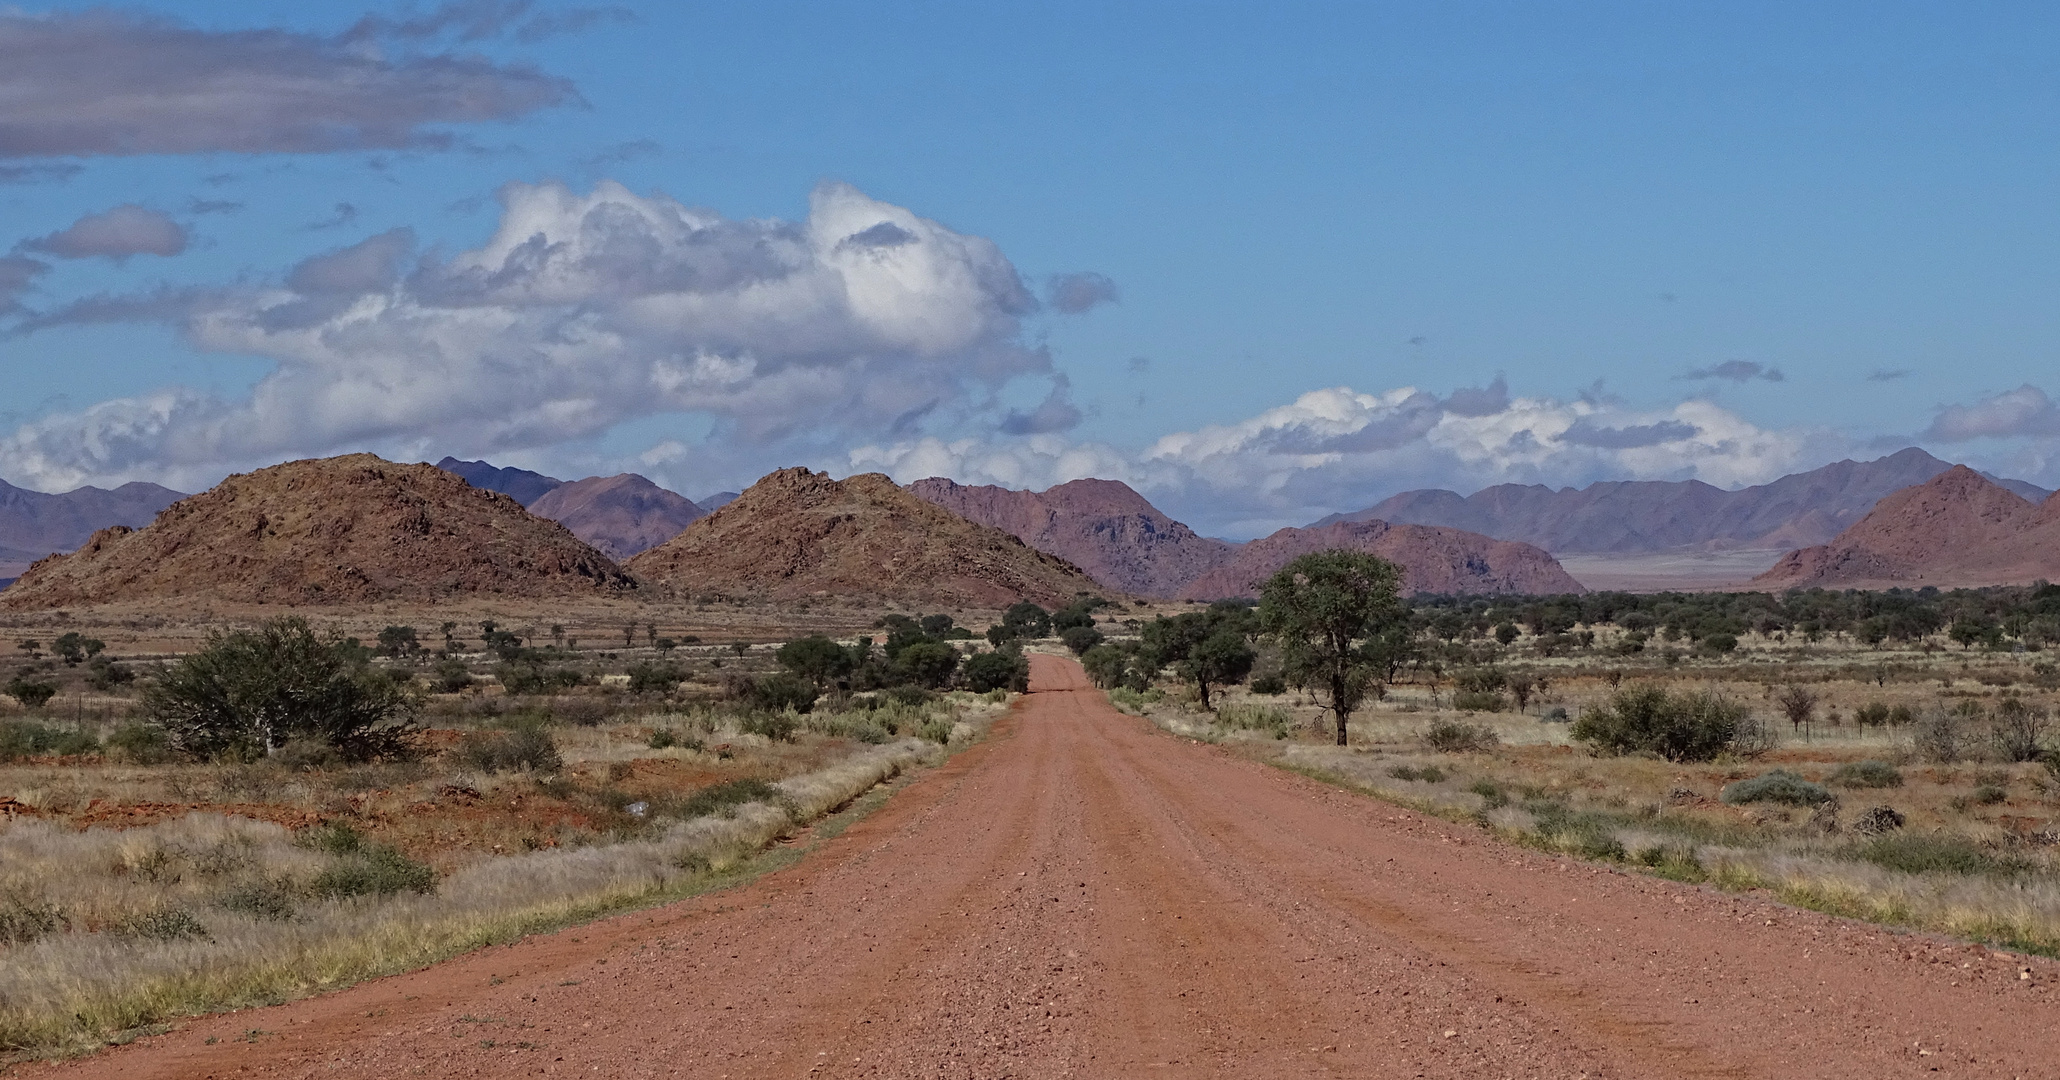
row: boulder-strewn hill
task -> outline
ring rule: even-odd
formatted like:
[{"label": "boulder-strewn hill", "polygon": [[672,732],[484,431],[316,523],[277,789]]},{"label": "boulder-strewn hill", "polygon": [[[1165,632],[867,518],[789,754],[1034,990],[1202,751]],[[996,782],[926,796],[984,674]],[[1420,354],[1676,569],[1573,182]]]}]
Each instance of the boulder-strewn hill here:
[{"label": "boulder-strewn hill", "polygon": [[820,596],[852,597],[937,608],[1000,607],[1025,599],[1049,606],[1070,602],[1078,593],[1101,591],[1091,578],[1061,559],[1032,550],[1012,535],[965,519],[914,496],[881,474],[861,474],[840,482],[800,467],[774,471],[716,512],[691,524],[680,536],[631,560],[627,568],[647,585],[682,594],[713,594],[787,601]]},{"label": "boulder-strewn hill", "polygon": [[1170,598],[1202,574],[1228,562],[1236,555],[1236,546],[1197,535],[1188,526],[1167,517],[1125,483],[1095,479],[1076,480],[1038,492],[992,486],[962,486],[948,479],[932,477],[908,486],[913,494],[969,520],[1010,533],[1034,549],[1063,558],[1109,588],[1149,597]]},{"label": "boulder-strewn hill", "polygon": [[447,455],[435,467],[459,476],[475,487],[508,495],[526,507],[566,482],[556,478],[525,469],[497,467],[485,461],[462,461]]},{"label": "boulder-strewn hill", "polygon": [[557,524],[531,515],[506,495],[481,490],[437,467],[391,463],[367,453],[300,461],[229,477],[210,491],[177,502],[141,531],[119,526],[102,530],[76,553],[42,559],[0,596],[0,607],[20,610],[143,599],[194,597],[245,603],[329,604],[398,599],[428,600],[480,593],[524,597],[614,593],[635,587],[616,565]]},{"label": "boulder-strewn hill", "polygon": [[1956,466],[1926,482],[1892,494],[1828,544],[1793,551],[1753,582],[1766,587],[1886,587],[1904,585],[1974,586],[2022,583],[2060,576],[2060,495],[2036,504],[1965,467]]},{"label": "boulder-strewn hill", "polygon": [[622,561],[676,537],[693,521],[706,515],[699,505],[637,474],[627,473],[609,477],[591,477],[561,484],[527,505],[530,513],[562,523],[582,540],[614,560]]},{"label": "boulder-strewn hill", "polygon": [[181,493],[152,483],[132,482],[111,490],[88,486],[58,495],[17,488],[0,480],[0,578],[13,578],[36,560],[53,553],[68,552],[85,543],[97,531],[117,524],[136,528],[148,524],[158,512],[185,496]]},{"label": "boulder-strewn hill", "polygon": [[1499,540],[1458,529],[1364,521],[1305,528],[1288,528],[1241,546],[1232,562],[1203,574],[1180,592],[1182,599],[1205,600],[1257,596],[1259,585],[1297,556],[1341,547],[1371,553],[1398,563],[1404,570],[1402,588],[1405,593],[1536,594],[1579,593],[1587,591],[1545,551],[1527,543]]},{"label": "boulder-strewn hill", "polygon": [[[1468,496],[1435,489],[1404,492],[1363,511],[1324,518],[1317,526],[1339,521],[1372,520],[1450,527],[1531,543],[1555,552],[1626,553],[1701,547],[1740,548],[1781,548],[1825,543],[1893,492],[1928,480],[1952,467],[1920,449],[1910,448],[1870,462],[1845,461],[1731,492],[1697,481],[1671,482],[1647,481],[1597,483],[1581,489],[1553,489],[1538,485],[1497,485]],[[2019,481],[1998,481],[2028,498],[2044,498],[2045,491]]]}]

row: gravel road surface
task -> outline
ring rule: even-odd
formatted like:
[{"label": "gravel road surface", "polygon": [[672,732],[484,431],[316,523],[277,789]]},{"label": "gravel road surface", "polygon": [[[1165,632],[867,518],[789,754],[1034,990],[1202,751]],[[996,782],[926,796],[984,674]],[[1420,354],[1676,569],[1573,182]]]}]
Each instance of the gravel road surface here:
[{"label": "gravel road surface", "polygon": [[1112,709],[1069,660],[1036,656],[1032,692],[991,734],[792,867],[741,888],[471,954],[434,968],[283,1006],[206,1018],[85,1060],[21,1070],[35,1077],[912,1077],[2060,1077],[2060,966],[1537,854],[1154,730]]}]

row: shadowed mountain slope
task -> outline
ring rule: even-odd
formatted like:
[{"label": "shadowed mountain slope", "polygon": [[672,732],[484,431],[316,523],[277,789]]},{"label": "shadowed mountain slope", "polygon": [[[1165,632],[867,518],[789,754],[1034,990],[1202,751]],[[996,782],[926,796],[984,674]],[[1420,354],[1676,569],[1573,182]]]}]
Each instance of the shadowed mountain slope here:
[{"label": "shadowed mountain slope", "polygon": [[661,487],[639,474],[626,473],[608,477],[591,477],[561,484],[527,505],[530,513],[562,523],[581,539],[618,563],[678,536],[691,522],[706,514],[695,502]]},{"label": "shadowed mountain slope", "polygon": [[498,467],[484,461],[462,461],[448,455],[434,466],[459,476],[475,487],[508,495],[526,507],[565,482],[556,478],[525,469]]},{"label": "shadowed mountain slope", "polygon": [[935,476],[908,486],[913,494],[969,520],[1012,534],[1034,549],[1063,558],[1109,588],[1149,597],[1170,598],[1198,576],[1234,558],[1237,546],[1197,535],[1188,526],[1167,517],[1125,483],[1095,479],[1076,480],[1038,492],[992,486],[966,486]]},{"label": "shadowed mountain slope", "polygon": [[1097,583],[1066,561],[1033,550],[1012,535],[971,521],[916,497],[881,474],[861,474],[840,482],[800,467],[772,472],[718,511],[693,523],[678,537],[629,561],[628,569],[648,585],[680,595],[714,594],[785,601],[830,596],[940,608],[1001,607],[1025,599],[1049,606],[1070,602],[1080,592],[1102,592]]},{"label": "shadowed mountain slope", "polygon": [[333,604],[399,599],[430,600],[471,593],[528,597],[615,593],[635,587],[621,569],[556,523],[531,515],[506,495],[484,491],[437,467],[391,463],[367,453],[297,462],[229,477],[213,489],[177,502],[141,531],[119,526],[99,531],[76,553],[42,559],[0,596],[0,608],[27,609],[185,596],[246,603]]}]

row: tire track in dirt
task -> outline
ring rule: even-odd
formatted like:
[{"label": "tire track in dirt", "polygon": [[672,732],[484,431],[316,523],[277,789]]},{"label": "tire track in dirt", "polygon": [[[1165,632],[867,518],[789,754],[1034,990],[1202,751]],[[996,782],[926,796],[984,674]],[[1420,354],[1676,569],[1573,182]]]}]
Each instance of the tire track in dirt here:
[{"label": "tire track in dirt", "polygon": [[1034,657],[1034,688],[986,742],[963,752],[794,866],[737,889],[469,955],[444,965],[288,1005],[205,1019],[87,1060],[22,1071],[52,1077],[694,1076],[699,1077],[1292,1077],[2055,1076],[2058,967],[1541,855],[1153,730],[1111,709],[1069,660]]}]

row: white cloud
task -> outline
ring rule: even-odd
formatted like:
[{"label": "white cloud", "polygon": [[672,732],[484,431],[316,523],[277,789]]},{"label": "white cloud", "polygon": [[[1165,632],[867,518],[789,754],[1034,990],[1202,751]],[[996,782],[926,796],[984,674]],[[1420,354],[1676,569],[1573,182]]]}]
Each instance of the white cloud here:
[{"label": "white cloud", "polygon": [[1639,410],[1599,401],[1502,397],[1500,409],[1486,410],[1497,389],[1463,391],[1443,400],[1409,386],[1372,394],[1341,387],[1314,391],[1243,421],[1165,435],[1139,454],[1047,435],[1009,441],[915,439],[861,447],[848,455],[850,469],[884,471],[904,482],[939,474],[965,482],[1036,488],[1088,476],[1125,480],[1173,514],[1207,533],[1247,537],[1340,511],[1358,510],[1400,490],[1447,486],[1467,493],[1499,482],[1581,484],[1600,479],[1699,479],[1725,488],[1763,482],[1814,463],[1844,445],[1840,437],[1820,432],[1764,430],[1708,401],[1691,400],[1666,409]]},{"label": "white cloud", "polygon": [[1959,442],[1982,438],[2049,437],[2060,435],[2060,411],[2042,389],[2027,383],[2013,390],[1988,396],[1972,405],[1951,405],[1940,409],[1923,437],[1946,442]]},{"label": "white cloud", "polygon": [[[714,415],[726,443],[830,452],[932,416],[947,420],[977,413],[1010,378],[1051,374],[1048,354],[1023,344],[1020,320],[1037,305],[999,248],[833,182],[814,191],[807,221],[734,220],[605,181],[584,195],[557,183],[506,186],[500,228],[480,249],[415,258],[413,233],[400,229],[307,260],[274,286],[89,298],[28,321],[30,328],[100,321],[171,318],[204,351],[270,357],[277,365],[244,401],[220,401],[174,390],[37,421],[0,442],[0,474],[41,487],[139,478],[204,485],[229,470],[295,456],[369,448],[395,454],[516,452],[597,436],[626,419],[673,412]],[[1045,417],[1055,424],[1066,405],[1061,395]]]},{"label": "white cloud", "polygon": [[133,204],[123,204],[102,212],[83,216],[68,228],[39,238],[23,241],[20,248],[67,259],[102,257],[120,263],[137,254],[150,254],[168,257],[184,253],[189,241],[186,230],[165,213]]}]

